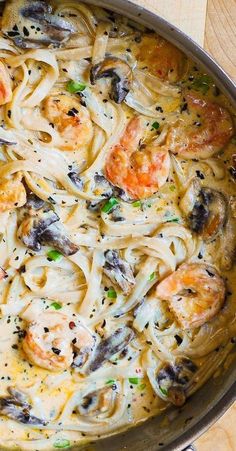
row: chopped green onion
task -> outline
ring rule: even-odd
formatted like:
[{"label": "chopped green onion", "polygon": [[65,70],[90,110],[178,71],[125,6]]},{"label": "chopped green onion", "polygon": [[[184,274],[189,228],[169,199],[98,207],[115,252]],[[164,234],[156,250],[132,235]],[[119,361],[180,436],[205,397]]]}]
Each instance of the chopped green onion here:
[{"label": "chopped green onion", "polygon": [[161,387],[159,387],[160,390],[163,395],[166,396],[168,395],[168,391],[165,389]]},{"label": "chopped green onion", "polygon": [[152,273],[151,273],[148,279],[149,281],[153,281],[155,279],[156,275],[156,273],[154,272]]},{"label": "chopped green onion", "polygon": [[110,287],[107,292],[107,297],[110,298],[114,299],[117,298],[117,294],[114,288],[112,287]]},{"label": "chopped green onion", "polygon": [[59,251],[55,250],[51,250],[47,252],[47,254],[48,258],[49,258],[54,261],[59,261],[61,260],[63,256]]},{"label": "chopped green onion", "polygon": [[234,136],[233,138],[232,136],[231,142],[232,144],[236,144],[236,136]]},{"label": "chopped green onion", "polygon": [[172,223],[170,222],[174,222],[178,223],[179,222],[179,218],[173,218],[168,220],[165,222]]},{"label": "chopped green onion", "polygon": [[66,439],[58,439],[57,441],[56,439],[56,443],[55,441],[53,445],[55,449],[56,448],[62,449],[70,447],[70,441]]},{"label": "chopped green onion", "polygon": [[132,205],[134,207],[141,207],[142,203],[141,205],[141,201],[138,200],[138,201],[133,202]]},{"label": "chopped green onion", "polygon": [[160,124],[159,123],[155,121],[152,125],[152,128],[157,130],[160,126]]},{"label": "chopped green onion", "polygon": [[202,75],[198,77],[194,79],[194,80],[192,83],[192,88],[198,91],[201,91],[204,95],[208,91],[213,81],[212,78],[207,75]]},{"label": "chopped green onion", "polygon": [[71,80],[67,83],[67,91],[71,92],[69,93],[73,93],[82,92],[86,87],[86,85],[85,84],[81,82],[78,82]]},{"label": "chopped green onion", "polygon": [[134,385],[138,385],[139,384],[139,380],[141,380],[137,377],[133,377],[128,379],[130,383]]},{"label": "chopped green onion", "polygon": [[111,212],[111,211],[115,205],[117,205],[119,203],[117,199],[115,198],[110,198],[105,204],[102,208],[102,212],[107,213]]},{"label": "chopped green onion", "polygon": [[62,305],[56,302],[54,302],[51,304],[51,308],[52,307],[56,310],[58,310],[62,308]]},{"label": "chopped green onion", "polygon": [[172,185],[169,187],[170,191],[173,191],[171,192],[175,191],[176,188],[175,185]]},{"label": "chopped green onion", "polygon": [[140,391],[144,390],[146,387],[146,385],[147,384],[143,383],[139,385],[138,388]]},{"label": "chopped green onion", "polygon": [[113,379],[109,379],[109,380],[105,382],[107,383],[105,384],[110,385],[115,383],[115,380]]}]

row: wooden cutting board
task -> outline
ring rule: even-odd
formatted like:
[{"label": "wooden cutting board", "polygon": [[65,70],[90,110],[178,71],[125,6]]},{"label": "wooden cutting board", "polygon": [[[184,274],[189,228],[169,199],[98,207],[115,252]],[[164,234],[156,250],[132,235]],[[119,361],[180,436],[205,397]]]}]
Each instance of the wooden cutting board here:
[{"label": "wooden cutting board", "polygon": [[[236,0],[135,0],[131,0],[135,3],[145,7],[157,13],[177,26],[190,36],[208,51],[232,78],[236,81]],[[236,402],[222,418],[195,442],[194,445],[198,451],[236,451]]]}]

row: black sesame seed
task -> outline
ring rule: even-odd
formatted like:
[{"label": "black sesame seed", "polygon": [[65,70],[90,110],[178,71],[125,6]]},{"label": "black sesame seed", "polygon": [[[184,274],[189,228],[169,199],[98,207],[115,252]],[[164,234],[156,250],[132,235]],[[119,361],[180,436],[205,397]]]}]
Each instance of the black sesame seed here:
[{"label": "black sesame seed", "polygon": [[197,177],[203,180],[205,177],[203,173],[201,171],[197,170],[196,169],[196,173]]},{"label": "black sesame seed", "polygon": [[30,33],[29,32],[28,30],[24,25],[23,30],[24,35],[28,37]]},{"label": "black sesame seed", "polygon": [[215,275],[215,274],[206,269],[207,274],[211,277],[214,277]]},{"label": "black sesame seed", "polygon": [[60,349],[54,347],[51,348],[53,352],[54,353],[57,355],[60,355],[61,351]]},{"label": "black sesame seed", "polygon": [[7,32],[8,36],[11,37],[15,37],[19,36],[20,33],[16,31],[11,31]]}]

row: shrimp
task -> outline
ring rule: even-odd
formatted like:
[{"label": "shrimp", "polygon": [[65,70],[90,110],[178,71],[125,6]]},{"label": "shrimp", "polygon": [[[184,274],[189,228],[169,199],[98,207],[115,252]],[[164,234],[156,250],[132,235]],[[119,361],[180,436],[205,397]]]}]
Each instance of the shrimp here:
[{"label": "shrimp", "polygon": [[60,94],[58,95],[53,95],[46,98],[43,105],[44,114],[53,126],[55,126],[62,139],[62,143],[58,146],[63,150],[71,151],[76,150],[89,144],[93,136],[93,128],[88,109],[81,105],[79,100],[75,97],[64,94]]},{"label": "shrimp", "polygon": [[172,83],[179,81],[183,75],[186,70],[187,64],[187,60],[184,54],[178,49],[169,42],[159,36],[155,35],[147,35],[149,36],[144,36],[139,47],[138,46],[139,51],[137,56],[138,60],[142,63],[142,66],[146,66],[149,72],[155,76],[156,76],[164,81],[168,81]]},{"label": "shrimp", "polygon": [[[187,159],[194,159],[192,158],[204,159],[208,158],[219,152],[229,141],[233,134],[233,123],[230,114],[226,109],[215,103],[199,98],[193,93],[189,93],[185,97],[188,107],[189,113],[190,124],[180,120],[176,125],[171,128],[167,138],[167,144],[171,152]],[[194,121],[191,112],[196,116],[196,121]]]},{"label": "shrimp", "polygon": [[113,147],[108,155],[105,166],[105,170],[106,176],[111,183],[125,190],[132,199],[140,199],[152,196],[166,181],[168,177],[170,168],[170,158],[167,148],[163,146],[161,147],[155,144],[155,141],[146,145],[144,143],[140,148],[140,142],[144,133],[144,122],[140,116],[136,116],[129,121],[123,136],[118,144]]},{"label": "shrimp", "polygon": [[3,105],[11,101],[12,97],[11,81],[10,78],[9,74],[6,69],[4,64],[0,61],[0,105]]},{"label": "shrimp", "polygon": [[5,211],[14,209],[14,208],[23,206],[26,202],[26,192],[24,186],[21,181],[21,175],[17,175],[10,179],[2,179],[0,183],[0,213]]},{"label": "shrimp", "polygon": [[42,368],[54,371],[62,371],[68,369],[72,364],[74,357],[74,348],[78,349],[81,353],[89,352],[94,347],[94,338],[87,328],[73,318],[73,320],[66,315],[56,312],[43,312],[37,319],[29,323],[26,333],[22,343],[22,348],[30,362]]},{"label": "shrimp", "polygon": [[215,268],[207,264],[187,263],[180,266],[176,271],[166,278],[157,286],[156,295],[162,299],[168,301],[170,307],[177,319],[183,329],[189,329],[199,327],[213,318],[219,311],[224,303],[225,295],[225,283]]}]

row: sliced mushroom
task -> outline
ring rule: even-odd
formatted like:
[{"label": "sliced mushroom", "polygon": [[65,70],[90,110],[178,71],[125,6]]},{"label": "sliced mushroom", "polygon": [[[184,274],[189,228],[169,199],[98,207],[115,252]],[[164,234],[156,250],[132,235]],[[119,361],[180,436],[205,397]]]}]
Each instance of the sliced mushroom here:
[{"label": "sliced mushroom", "polygon": [[125,328],[120,328],[115,331],[112,335],[105,339],[100,342],[95,350],[94,355],[86,371],[89,374],[94,371],[101,367],[103,363],[110,359],[111,357],[124,349],[134,337],[134,331],[128,327],[123,327]]},{"label": "sliced mushroom", "polygon": [[73,171],[72,171],[68,173],[68,176],[70,179],[78,189],[82,190],[83,188],[83,182],[81,178],[79,176],[77,172]]},{"label": "sliced mushroom", "polygon": [[207,187],[202,187],[198,179],[194,178],[190,184],[180,203],[180,207],[188,219],[189,226],[191,230],[201,235],[205,241],[212,241],[224,226],[227,219],[227,201],[224,195],[218,191]]},{"label": "sliced mushroom", "polygon": [[41,237],[43,233],[50,225],[59,220],[59,218],[57,214],[51,210],[46,210],[38,211],[38,212],[35,216],[26,218],[21,224],[18,230],[18,236],[21,240],[25,246],[32,250],[37,251],[41,250]]},{"label": "sliced mushroom", "polygon": [[96,194],[105,198],[110,198],[113,194],[113,187],[112,185],[103,175],[99,174],[95,174],[94,179],[94,185],[95,183],[94,190],[93,189],[95,195]]},{"label": "sliced mushroom", "polygon": [[131,266],[129,264],[119,257],[118,251],[114,250],[109,250],[104,253],[105,257],[104,272],[111,281],[119,285],[125,294],[129,294],[135,284],[135,280]]},{"label": "sliced mushroom", "polygon": [[[131,200],[127,197],[127,196],[124,190],[118,187],[114,186],[101,174],[95,174],[94,179],[94,183],[92,189],[92,190],[94,194],[104,198],[104,199],[108,199],[112,197],[117,197],[127,202]],[[96,211],[95,212],[100,210],[104,204],[104,200],[100,200],[96,201],[88,201],[87,204],[87,208],[92,211]],[[121,220],[123,219],[117,219],[119,220],[117,221]],[[117,206],[114,208],[118,208]],[[117,216],[121,217],[120,215]]]},{"label": "sliced mushroom", "polygon": [[45,231],[41,234],[40,238],[40,242],[43,244],[48,245],[53,247],[64,255],[67,256],[75,254],[78,250],[78,246],[71,242],[69,238],[66,235],[66,233],[64,227],[58,222],[54,223],[52,223],[49,227],[45,229]]},{"label": "sliced mushroom", "polygon": [[110,96],[112,100],[119,104],[124,100],[130,89],[132,80],[132,71],[128,63],[121,59],[114,57],[106,57],[103,61],[95,65],[91,68],[90,75],[91,84],[95,84],[97,80],[106,77],[110,77],[112,81],[111,82],[111,91]]},{"label": "sliced mushroom", "polygon": [[58,44],[68,39],[71,34],[77,32],[71,23],[56,15],[53,15],[51,6],[45,0],[37,0],[29,2],[28,0],[8,0],[3,13],[2,28],[3,33],[14,40],[16,45],[23,48],[30,48],[39,47],[43,44]]},{"label": "sliced mushroom", "polygon": [[181,406],[185,403],[187,395],[186,396],[187,387],[197,369],[197,367],[194,362],[187,358],[181,358],[176,361],[175,364],[167,364],[161,369],[157,375],[157,383],[161,394],[173,404],[177,406]]},{"label": "sliced mushroom", "polygon": [[60,223],[58,215],[52,210],[38,210],[37,213],[33,213],[22,222],[18,230],[18,238],[30,249],[38,252],[41,248],[41,244],[48,245],[53,247],[64,255],[66,256],[71,255],[77,252],[78,248],[75,244],[70,241],[62,224]]},{"label": "sliced mushroom", "polygon": [[[111,184],[103,175],[99,174],[95,174],[94,179],[93,187],[92,189],[94,194],[105,199],[112,197],[113,193],[113,187]],[[87,202],[87,208],[92,211],[99,211],[105,202],[103,200],[99,200],[97,201],[92,201]]]},{"label": "sliced mushroom", "polygon": [[126,192],[121,188],[117,186],[114,186],[113,189],[113,194],[115,197],[119,197],[121,199],[126,202],[132,202],[133,200],[129,197],[128,196]]},{"label": "sliced mushroom", "polygon": [[103,418],[112,413],[117,394],[115,390],[114,390],[112,386],[107,386],[95,391],[89,393],[82,398],[82,402],[77,406],[77,410],[80,415],[85,416],[97,416],[102,413]]},{"label": "sliced mushroom", "polygon": [[31,208],[29,209],[38,210],[45,206],[45,201],[37,196],[37,195],[32,192],[28,192],[30,193],[27,193],[27,201],[24,207]]},{"label": "sliced mushroom", "polygon": [[46,425],[47,423],[45,420],[37,418],[36,416],[30,414],[30,411],[33,407],[28,403],[26,395],[20,392],[12,387],[9,387],[8,390],[10,396],[0,398],[0,415],[5,415],[9,418],[21,422],[19,423],[34,425]]},{"label": "sliced mushroom", "polygon": [[112,220],[112,221],[116,222],[120,222],[125,221],[125,217],[122,216],[121,211],[121,207],[120,205],[116,205],[115,208],[113,208],[111,212],[110,217]]}]

